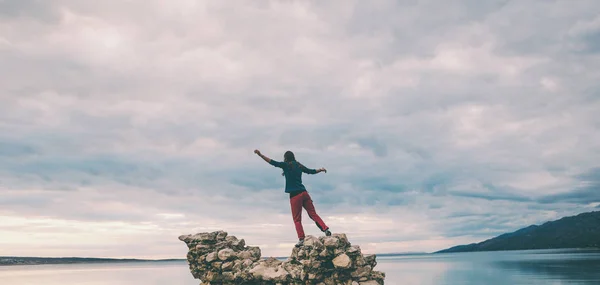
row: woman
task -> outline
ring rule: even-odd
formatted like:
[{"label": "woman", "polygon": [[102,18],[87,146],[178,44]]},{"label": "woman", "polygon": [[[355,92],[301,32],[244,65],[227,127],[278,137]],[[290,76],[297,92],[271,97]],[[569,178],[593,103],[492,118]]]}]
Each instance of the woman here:
[{"label": "woman", "polygon": [[303,172],[309,174],[316,174],[322,172],[327,172],[325,168],[316,169],[310,169],[296,161],[294,154],[290,151],[285,152],[284,157],[284,162],[279,162],[271,159],[263,155],[259,150],[254,150],[255,153],[268,163],[276,167],[282,168],[283,171],[282,175],[286,177],[285,192],[289,194],[292,214],[299,241],[296,245],[298,247],[303,245],[305,236],[301,221],[302,215],[302,208],[306,209],[309,216],[316,224],[327,236],[331,236],[329,229],[316,212],[311,198],[302,182],[301,176]]}]

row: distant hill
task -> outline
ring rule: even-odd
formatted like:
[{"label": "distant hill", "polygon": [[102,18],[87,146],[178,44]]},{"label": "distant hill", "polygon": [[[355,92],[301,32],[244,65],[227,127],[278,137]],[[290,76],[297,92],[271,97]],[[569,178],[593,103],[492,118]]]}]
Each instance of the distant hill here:
[{"label": "distant hill", "polygon": [[184,261],[186,260],[174,259],[153,260],[135,259],[122,259],[100,258],[89,258],[69,257],[57,258],[35,257],[12,257],[8,256],[4,257],[0,256],[0,266],[15,265],[29,265],[52,264],[71,264],[94,263],[118,263],[141,262],[153,262],[176,261]]},{"label": "distant hill", "polygon": [[436,252],[437,253],[463,252],[484,251],[515,250],[544,249],[575,248],[600,248],[600,210],[595,212],[583,213],[575,216],[565,217],[555,221],[547,222],[541,225],[532,225],[521,229],[511,233],[507,233],[479,243],[475,243],[467,245],[461,245]]}]

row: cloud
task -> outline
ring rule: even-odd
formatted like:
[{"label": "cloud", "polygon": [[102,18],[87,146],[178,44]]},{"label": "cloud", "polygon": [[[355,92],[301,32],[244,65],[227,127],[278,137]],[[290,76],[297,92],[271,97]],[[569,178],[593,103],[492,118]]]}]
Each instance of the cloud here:
[{"label": "cloud", "polygon": [[[452,1],[443,10],[433,1],[318,2],[260,1],[241,5],[220,1],[131,1],[109,5],[96,1],[0,1],[0,145],[0,237],[10,255],[53,255],[181,257],[178,234],[224,229],[262,247],[265,255],[287,255],[286,245],[296,242],[281,171],[263,162],[251,152],[257,148],[278,161],[286,150],[293,150],[302,163],[312,168],[327,167],[328,173],[303,177],[319,212],[335,232],[346,232],[352,241],[373,252],[414,250],[433,251],[456,244],[477,241],[526,226],[589,210],[598,202],[596,179],[600,149],[599,86],[596,1],[559,2],[537,1]],[[305,226],[308,234],[320,234],[305,214]]]},{"label": "cloud", "polygon": [[545,203],[555,203],[558,201],[568,201],[573,203],[586,204],[590,203],[591,204],[600,202],[600,168],[589,169],[589,172],[578,175],[576,178],[579,184],[575,189],[566,193],[545,196],[540,199],[540,202]]},{"label": "cloud", "polygon": [[18,142],[1,142],[0,140],[0,156],[9,157],[19,157],[31,155],[35,153],[35,149],[31,146],[30,145],[22,144]]}]

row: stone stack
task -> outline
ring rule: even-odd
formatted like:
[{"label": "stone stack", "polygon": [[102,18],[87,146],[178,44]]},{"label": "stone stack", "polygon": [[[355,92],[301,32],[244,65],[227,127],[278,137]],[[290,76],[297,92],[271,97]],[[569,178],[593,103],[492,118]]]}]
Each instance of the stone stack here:
[{"label": "stone stack", "polygon": [[230,236],[224,231],[207,233],[200,233],[193,235],[180,236],[179,239],[187,244],[189,250],[187,258],[190,270],[194,278],[213,284],[217,284],[231,282],[248,277],[244,274],[261,258],[261,248],[245,246],[245,239],[238,240],[235,236]]},{"label": "stone stack", "polygon": [[323,282],[328,285],[332,284],[346,284],[375,285],[382,284],[385,277],[384,273],[373,270],[377,263],[375,255],[363,255],[359,245],[351,245],[345,234],[334,234],[329,237],[323,237],[317,238],[309,235],[305,240],[304,246],[293,249],[291,257],[288,259],[291,263],[299,265],[306,274],[306,279],[312,283],[312,281]]},{"label": "stone stack", "polygon": [[335,234],[329,237],[319,237],[307,236],[303,246],[294,248],[290,257],[284,261],[273,258],[261,259],[261,248],[246,246],[244,239],[239,240],[234,236],[230,236],[224,231],[180,236],[179,239],[187,244],[189,250],[187,258],[191,272],[194,278],[202,280],[202,284],[221,285],[245,284],[268,285],[305,285],[309,284],[328,285],[384,285],[385,273],[373,270],[377,263],[375,255],[363,255],[359,246],[352,246],[348,240],[345,234]]}]

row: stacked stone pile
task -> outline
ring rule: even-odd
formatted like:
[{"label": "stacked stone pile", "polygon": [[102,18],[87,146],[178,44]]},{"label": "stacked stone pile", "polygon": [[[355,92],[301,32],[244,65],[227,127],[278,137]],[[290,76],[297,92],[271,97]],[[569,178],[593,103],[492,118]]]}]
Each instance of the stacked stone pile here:
[{"label": "stacked stone pile", "polygon": [[303,246],[294,248],[290,257],[284,261],[273,258],[261,259],[261,248],[246,246],[244,239],[238,239],[234,236],[228,236],[227,232],[219,231],[210,233],[202,233],[180,236],[179,239],[187,244],[189,250],[187,258],[191,272],[194,278],[199,279],[205,284],[218,285],[242,284],[271,285],[305,285],[309,284],[328,285],[384,285],[385,273],[373,270],[377,263],[375,255],[363,255],[359,246],[351,245],[345,234],[335,234],[329,237],[319,237],[307,236]]}]

